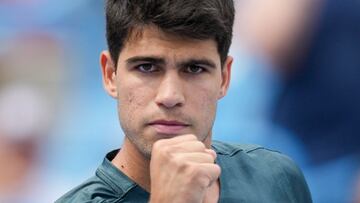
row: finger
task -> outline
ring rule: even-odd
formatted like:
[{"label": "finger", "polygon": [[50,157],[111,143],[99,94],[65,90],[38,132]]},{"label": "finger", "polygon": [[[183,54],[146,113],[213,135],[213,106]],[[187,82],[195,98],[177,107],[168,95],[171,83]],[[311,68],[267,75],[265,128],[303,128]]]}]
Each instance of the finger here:
[{"label": "finger", "polygon": [[171,145],[187,141],[196,141],[198,140],[196,136],[192,134],[184,134],[186,135],[182,135],[176,136],[172,138],[166,139],[162,139],[157,142],[161,142],[165,145]]},{"label": "finger", "polygon": [[217,181],[220,176],[221,172],[221,170],[220,166],[216,164],[204,163],[200,163],[199,166],[200,166],[202,171],[200,174],[204,174],[200,177],[199,177],[204,186],[209,187],[216,181]]},{"label": "finger", "polygon": [[205,152],[211,155],[212,155],[214,160],[217,158],[217,155],[215,151],[211,149],[205,149]]},{"label": "finger", "polygon": [[200,163],[214,163],[214,159],[213,156],[207,153],[201,152],[193,152],[191,153],[177,153],[175,156],[175,158],[182,162]]},{"label": "finger", "polygon": [[178,143],[174,145],[173,146],[173,152],[205,152],[206,148],[204,144],[204,143],[201,142],[196,140],[189,140],[191,141],[186,141]]}]

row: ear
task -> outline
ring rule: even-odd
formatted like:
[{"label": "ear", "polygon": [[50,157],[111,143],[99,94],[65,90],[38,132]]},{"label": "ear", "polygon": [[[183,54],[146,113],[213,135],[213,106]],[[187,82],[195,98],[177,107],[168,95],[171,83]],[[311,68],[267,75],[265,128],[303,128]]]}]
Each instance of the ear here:
[{"label": "ear", "polygon": [[226,94],[229,87],[231,76],[231,71],[233,60],[234,59],[230,56],[228,56],[222,68],[222,80],[219,94],[218,99],[219,99],[223,98]]},{"label": "ear", "polygon": [[100,56],[100,62],[102,75],[103,85],[105,90],[111,97],[116,98],[117,98],[117,94],[116,77],[116,68],[108,51],[103,51]]}]

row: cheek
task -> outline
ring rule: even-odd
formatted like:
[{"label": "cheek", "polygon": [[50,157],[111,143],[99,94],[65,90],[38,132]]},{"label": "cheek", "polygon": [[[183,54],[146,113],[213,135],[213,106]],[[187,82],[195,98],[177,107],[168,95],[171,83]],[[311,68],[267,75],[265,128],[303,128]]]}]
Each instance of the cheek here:
[{"label": "cheek", "polygon": [[148,99],[149,95],[150,94],[144,94],[145,92],[149,93],[149,91],[145,91],[140,87],[135,86],[137,85],[132,85],[130,86],[120,86],[120,90],[118,96],[118,103],[119,113],[122,121],[133,122],[140,119],[139,117],[141,117],[147,105],[149,104],[150,100]]},{"label": "cheek", "polygon": [[205,116],[208,117],[205,119],[209,119],[213,120],[213,118],[215,115],[218,97],[217,94],[207,94],[204,98],[202,102],[204,110],[206,114]]},{"label": "cheek", "polygon": [[218,95],[217,91],[214,91],[215,88],[211,86],[207,86],[209,87],[200,88],[198,92],[192,94],[191,98],[192,96],[193,103],[196,103],[193,110],[195,113],[195,115],[201,116],[200,120],[212,121],[215,115],[218,97]]},{"label": "cheek", "polygon": [[136,95],[134,94],[130,91],[126,92],[122,92],[122,93],[118,95],[118,113],[120,124],[122,128],[126,134],[138,134],[137,129],[139,129],[139,116],[137,112],[138,108],[136,103],[138,100],[136,99]]},{"label": "cheek", "polygon": [[136,113],[136,109],[137,110],[140,103],[138,96],[134,92],[130,91],[126,91],[119,94],[118,101],[119,113],[120,111],[121,116],[123,116],[127,118],[131,118],[134,113]]},{"label": "cheek", "polygon": [[196,105],[193,105],[192,111],[191,115],[195,116],[194,120],[195,128],[195,132],[198,136],[200,140],[205,140],[206,138],[209,134],[210,133],[214,123],[216,112],[217,100],[217,96],[213,91],[209,92],[209,89],[207,89],[201,92],[195,92],[198,94],[192,94],[194,95],[193,102],[196,102]]}]

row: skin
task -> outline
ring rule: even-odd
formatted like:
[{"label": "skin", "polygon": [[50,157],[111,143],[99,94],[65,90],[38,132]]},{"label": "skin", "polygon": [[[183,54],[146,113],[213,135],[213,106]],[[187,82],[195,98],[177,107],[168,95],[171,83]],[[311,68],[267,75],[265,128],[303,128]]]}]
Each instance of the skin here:
[{"label": "skin", "polygon": [[126,135],[122,148],[113,161],[114,165],[147,191],[151,192],[150,202],[217,202],[219,195],[219,183],[220,167],[214,163],[217,154],[210,149],[211,141],[211,132],[216,112],[217,101],[225,95],[229,86],[232,58],[228,57],[222,68],[216,42],[212,39],[204,40],[187,39],[165,33],[155,27],[149,26],[142,30],[142,34],[129,38],[120,54],[116,68],[107,50],[102,53],[100,59],[104,86],[107,93],[118,101],[118,113],[121,126]]}]

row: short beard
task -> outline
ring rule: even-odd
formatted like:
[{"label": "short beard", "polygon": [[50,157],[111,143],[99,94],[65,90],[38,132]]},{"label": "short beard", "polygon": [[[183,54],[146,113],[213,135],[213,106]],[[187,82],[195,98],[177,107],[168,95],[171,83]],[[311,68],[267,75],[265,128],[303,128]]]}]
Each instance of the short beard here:
[{"label": "short beard", "polygon": [[142,154],[145,159],[149,160],[151,159],[151,155],[153,143],[149,144],[144,143],[140,142],[133,136],[129,136],[125,135],[130,141],[138,151],[141,155]]}]

